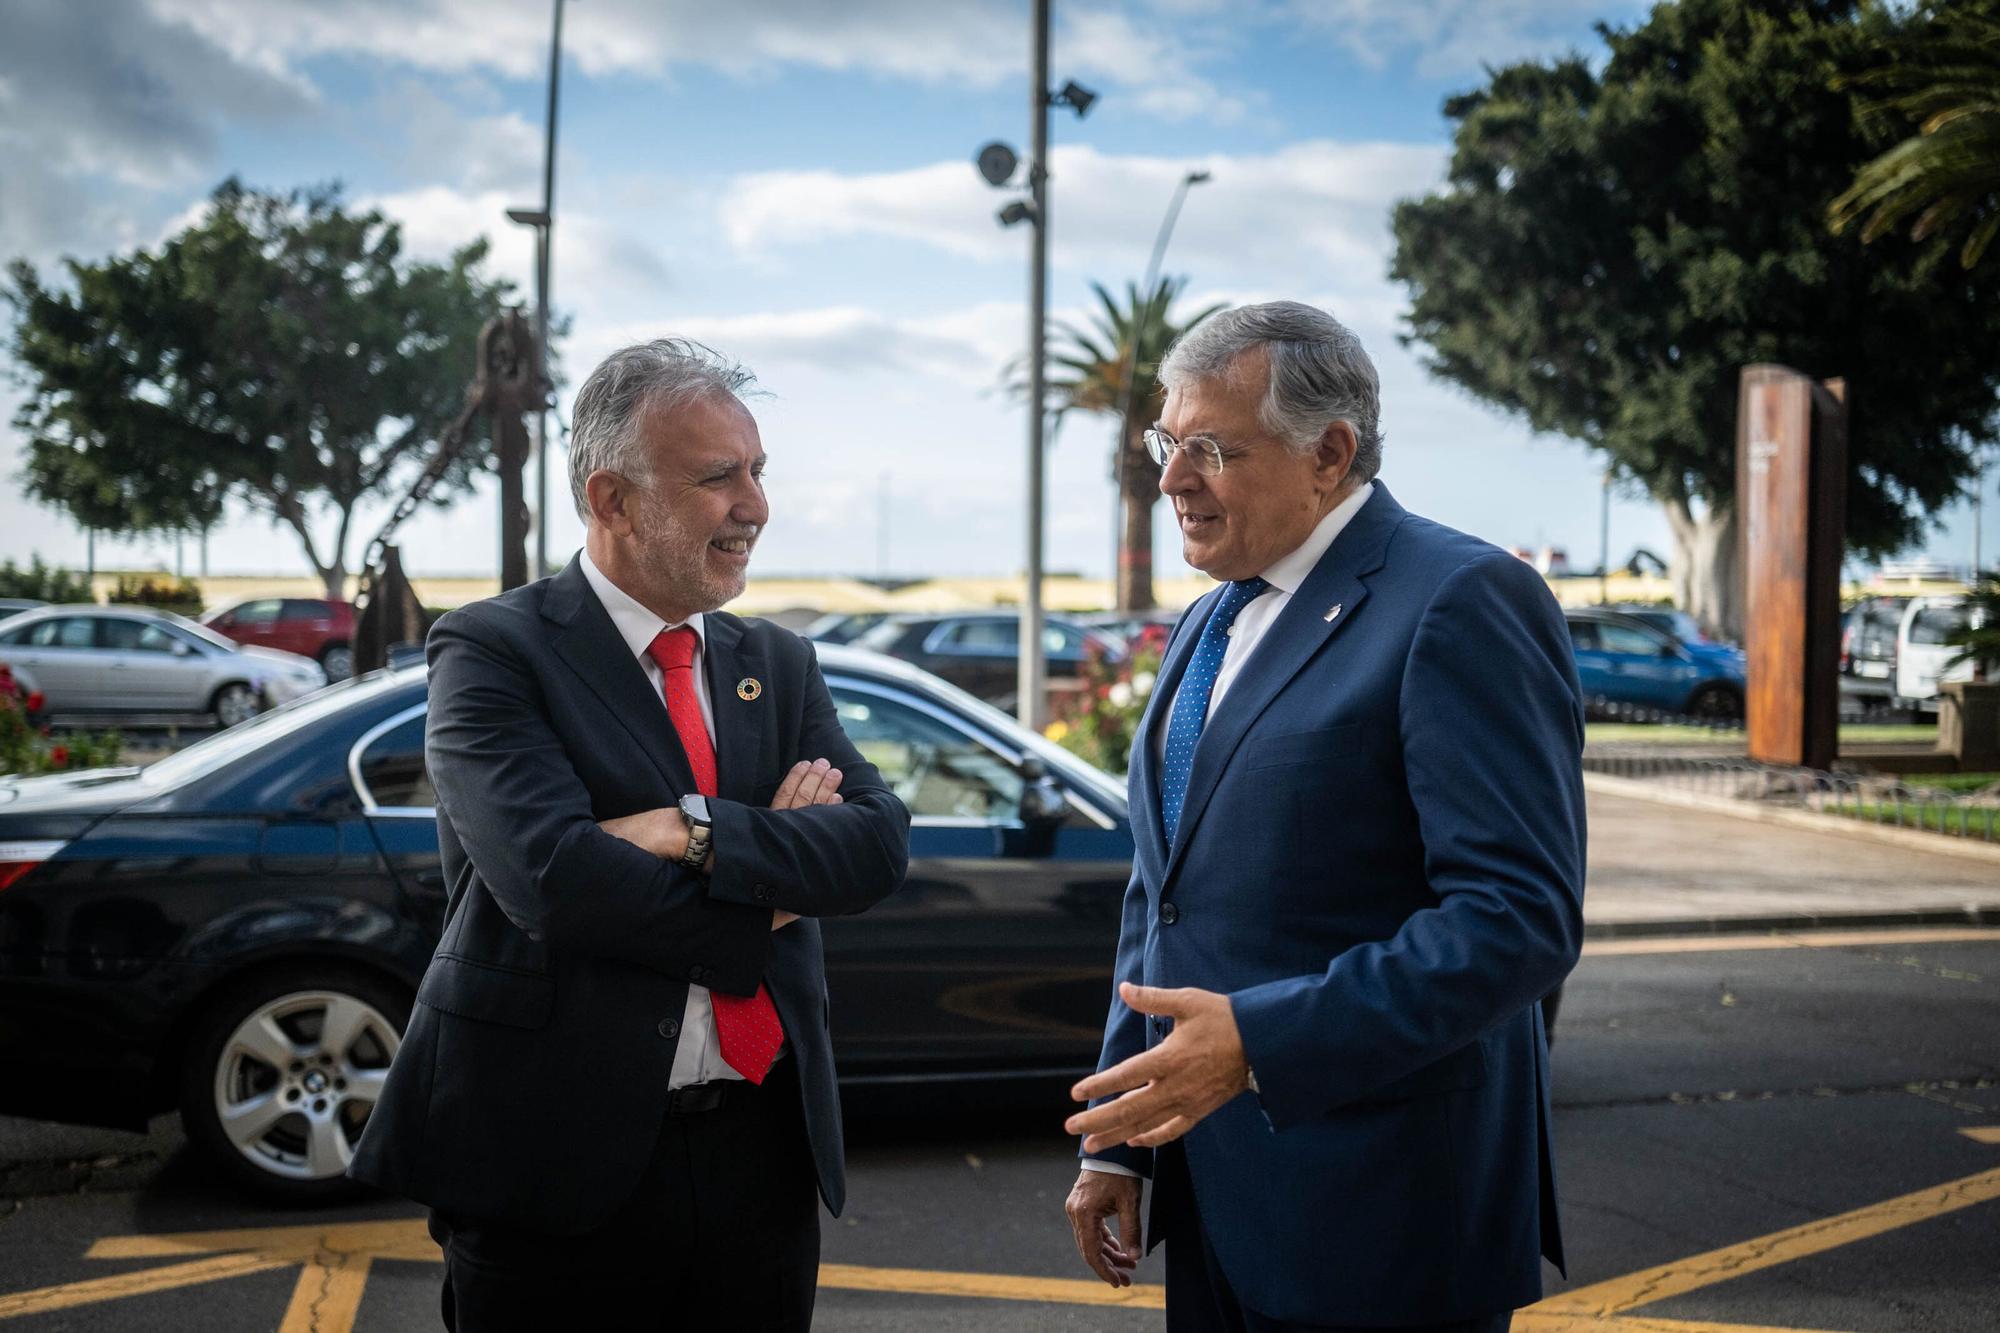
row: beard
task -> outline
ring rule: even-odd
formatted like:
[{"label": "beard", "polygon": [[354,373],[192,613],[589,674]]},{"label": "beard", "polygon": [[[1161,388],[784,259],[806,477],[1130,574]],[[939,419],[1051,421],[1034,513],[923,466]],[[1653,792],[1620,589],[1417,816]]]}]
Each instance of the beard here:
[{"label": "beard", "polygon": [[712,568],[707,555],[710,541],[743,538],[754,542],[758,530],[730,528],[718,533],[696,531],[644,505],[634,517],[635,555],[645,581],[693,614],[715,610],[742,594],[748,581],[745,571]]}]

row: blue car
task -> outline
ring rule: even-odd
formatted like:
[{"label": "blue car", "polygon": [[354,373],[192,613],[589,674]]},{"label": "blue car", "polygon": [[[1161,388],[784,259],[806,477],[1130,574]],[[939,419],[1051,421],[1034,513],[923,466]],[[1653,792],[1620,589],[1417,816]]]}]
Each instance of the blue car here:
[{"label": "blue car", "polygon": [[[342,1174],[373,1106],[442,926],[445,892],[423,745],[427,675],[421,665],[340,683],[140,768],[0,781],[0,1113],[136,1128],[178,1105],[190,1137],[242,1185],[297,1203],[330,1199],[348,1190]],[[847,1085],[1077,1077],[1095,1066],[1133,847],[1123,785],[937,677],[869,652],[818,644],[819,658],[842,725],[913,813],[905,887],[865,915],[823,921],[835,1044]]]},{"label": "blue car", "polygon": [[1744,654],[1737,648],[1711,642],[1687,642],[1629,614],[1596,608],[1566,610],[1580,682],[1587,705],[1598,716],[1628,716],[1635,712],[1685,715],[1709,723],[1731,722],[1743,718],[1747,676]]}]

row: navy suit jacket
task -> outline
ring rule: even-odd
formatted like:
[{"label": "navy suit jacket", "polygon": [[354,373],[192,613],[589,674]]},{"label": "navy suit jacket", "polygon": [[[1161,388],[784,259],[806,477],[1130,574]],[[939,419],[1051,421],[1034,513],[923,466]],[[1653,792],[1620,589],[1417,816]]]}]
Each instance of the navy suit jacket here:
[{"label": "navy suit jacket", "polygon": [[[1196,751],[1176,843],[1165,845],[1153,743],[1219,590],[1191,607],[1170,642],[1134,753],[1129,781],[1137,860],[1125,901],[1116,977],[1149,985],[1227,992],[1261,1093],[1237,1096],[1184,1137],[1198,1209],[1228,1279],[1244,1304],[1273,1318],[1317,1324],[1368,1325],[1446,1322],[1528,1305],[1540,1295],[1540,1255],[1562,1264],[1550,1143],[1547,1051],[1537,1001],[1563,979],[1579,956],[1585,851],[1581,698],[1564,617],[1539,575],[1513,555],[1405,511],[1379,483],[1270,628],[1207,722]],[[1100,1069],[1160,1042],[1168,1029],[1113,998]],[[1151,1153],[1121,1147],[1099,1155],[1151,1175]]]},{"label": "navy suit jacket", "polygon": [[[351,1175],[452,1213],[565,1234],[596,1228],[632,1193],[660,1131],[689,982],[741,997],[768,983],[797,1069],[820,1194],[836,1216],[844,1201],[842,1142],[818,916],[859,912],[894,891],[906,870],[908,813],[842,731],[810,645],[781,627],[715,612],[705,620],[704,668],[713,706],[718,785],[713,876],[685,870],[600,830],[597,821],[672,805],[697,787],[665,706],[574,561],[556,576],[446,614],[431,631],[426,763],[438,796],[440,852],[449,890],[445,927],[384,1090],[358,1147]],[[822,757],[843,771],[842,805],[778,812],[767,805],[792,763]],[[773,933],[773,908],[804,918]],[[748,700],[736,688],[747,677],[764,687]]]}]

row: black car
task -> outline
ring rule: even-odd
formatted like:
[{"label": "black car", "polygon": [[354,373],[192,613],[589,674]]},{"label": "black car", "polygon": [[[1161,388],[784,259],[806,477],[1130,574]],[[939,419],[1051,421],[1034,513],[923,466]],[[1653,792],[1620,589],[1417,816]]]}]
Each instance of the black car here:
[{"label": "black car", "polygon": [[[1020,615],[1018,611],[924,615],[906,614],[891,615],[853,640],[856,647],[886,654],[911,663],[1007,710],[1015,706],[1018,689]],[[1119,637],[1058,615],[1047,615],[1043,626],[1046,672],[1050,682],[1078,681],[1092,657],[1111,662],[1123,661],[1127,651]]]},{"label": "black car", "polygon": [[[426,672],[420,666],[337,684],[148,766],[0,782],[0,1113],[136,1128],[178,1104],[190,1137],[242,1182],[294,1200],[332,1197],[382,1083],[441,927],[444,898],[432,791],[423,766]],[[1078,1075],[1095,1065],[1132,846],[1122,785],[946,683],[874,654],[821,645],[820,661],[844,728],[912,810],[911,863],[904,888],[864,916],[822,922],[842,1078],[853,1085]]]}]

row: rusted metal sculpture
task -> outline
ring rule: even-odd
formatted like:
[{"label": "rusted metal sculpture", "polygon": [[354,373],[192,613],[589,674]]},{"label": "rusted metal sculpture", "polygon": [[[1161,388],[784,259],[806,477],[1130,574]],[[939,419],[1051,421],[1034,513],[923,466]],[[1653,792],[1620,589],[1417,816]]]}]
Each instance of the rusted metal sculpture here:
[{"label": "rusted metal sculpture", "polygon": [[437,451],[367,548],[358,594],[354,654],[356,675],[385,666],[396,649],[420,648],[427,629],[426,616],[401,567],[398,549],[390,541],[398,529],[428,498],[466,450],[476,418],[484,414],[491,422],[501,497],[500,583],[504,591],[527,582],[527,541],[530,517],[525,500],[523,473],[529,458],[529,437],[523,417],[542,403],[533,330],[519,308],[509,308],[486,323],[478,338],[478,368],[460,413],[439,439]]}]

